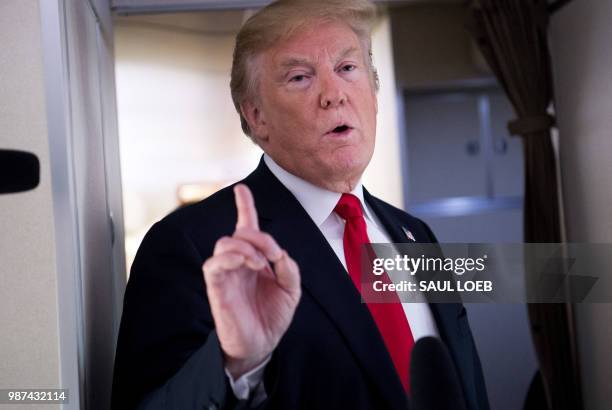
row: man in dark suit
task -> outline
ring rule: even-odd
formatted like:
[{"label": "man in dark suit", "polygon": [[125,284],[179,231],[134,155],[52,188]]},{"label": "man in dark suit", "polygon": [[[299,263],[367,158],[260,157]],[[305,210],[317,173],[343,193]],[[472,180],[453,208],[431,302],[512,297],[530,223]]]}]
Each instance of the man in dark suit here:
[{"label": "man in dark suit", "polygon": [[460,378],[463,393],[469,409],[489,409],[482,373],[464,309],[460,304],[392,303],[361,303],[358,269],[359,249],[366,242],[435,242],[434,235],[424,223],[370,195],[360,183],[374,148],[376,121],[376,78],[370,55],[370,31],[373,9],[366,1],[336,0],[332,1],[294,0],[274,3],[250,18],[237,37],[232,74],[232,94],[245,131],[265,152],[258,168],[241,183],[222,190],[204,201],[175,212],[153,226],[145,238],[134,261],[126,293],[116,358],[113,388],[113,408],[177,409],[228,408],[312,409],[408,409],[410,346],[425,335],[439,337],[448,347]]}]

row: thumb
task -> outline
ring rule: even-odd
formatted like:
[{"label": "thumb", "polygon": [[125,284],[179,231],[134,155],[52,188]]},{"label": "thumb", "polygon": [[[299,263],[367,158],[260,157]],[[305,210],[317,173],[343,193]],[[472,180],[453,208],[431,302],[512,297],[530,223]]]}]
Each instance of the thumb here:
[{"label": "thumb", "polygon": [[287,292],[293,294],[299,294],[301,291],[300,287],[301,279],[298,265],[287,253],[284,249],[282,255],[278,260],[274,261],[274,268],[278,285]]}]

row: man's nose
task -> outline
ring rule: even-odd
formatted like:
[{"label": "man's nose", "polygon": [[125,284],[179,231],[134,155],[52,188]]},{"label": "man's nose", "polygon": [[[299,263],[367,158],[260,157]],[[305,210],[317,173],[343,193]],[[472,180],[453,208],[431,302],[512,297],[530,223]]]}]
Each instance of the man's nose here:
[{"label": "man's nose", "polygon": [[320,99],[320,105],[322,109],[336,108],[344,105],[347,101],[347,97],[341,85],[337,83],[341,80],[337,78],[323,78]]}]

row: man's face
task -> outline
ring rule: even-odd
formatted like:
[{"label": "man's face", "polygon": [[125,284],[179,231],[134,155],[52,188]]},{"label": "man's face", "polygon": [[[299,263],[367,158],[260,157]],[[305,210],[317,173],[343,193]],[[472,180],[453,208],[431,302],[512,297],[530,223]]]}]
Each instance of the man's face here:
[{"label": "man's face", "polygon": [[259,61],[259,93],[256,101],[243,107],[244,112],[259,144],[277,163],[290,172],[316,185],[338,192],[345,192],[352,189],[369,162],[374,149],[377,105],[375,92],[367,60],[358,38],[348,25],[339,22],[310,25],[264,52]]}]

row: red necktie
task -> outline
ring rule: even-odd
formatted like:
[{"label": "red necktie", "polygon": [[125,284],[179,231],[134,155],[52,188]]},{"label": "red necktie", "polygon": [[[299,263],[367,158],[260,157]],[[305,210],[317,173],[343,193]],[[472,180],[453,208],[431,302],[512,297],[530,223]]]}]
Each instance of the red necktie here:
[{"label": "red necktie", "polygon": [[[404,388],[408,393],[410,388],[409,371],[410,353],[414,344],[413,337],[402,306],[395,292],[388,296],[391,303],[367,303],[368,308],[380,332]],[[343,240],[346,263],[349,274],[357,288],[361,293],[361,253],[365,245],[370,243],[367,233],[366,225],[359,199],[351,194],[343,194],[334,210],[338,215],[346,221]],[[379,279],[390,284],[388,275],[384,273]],[[370,246],[369,251],[373,251]]]}]

